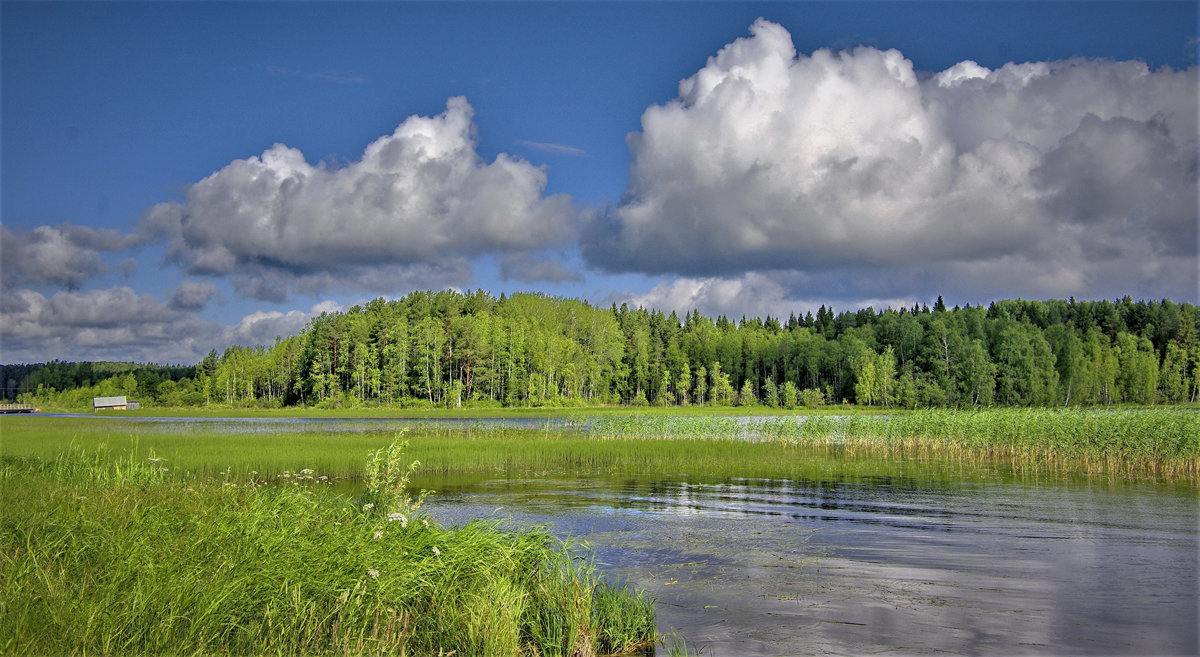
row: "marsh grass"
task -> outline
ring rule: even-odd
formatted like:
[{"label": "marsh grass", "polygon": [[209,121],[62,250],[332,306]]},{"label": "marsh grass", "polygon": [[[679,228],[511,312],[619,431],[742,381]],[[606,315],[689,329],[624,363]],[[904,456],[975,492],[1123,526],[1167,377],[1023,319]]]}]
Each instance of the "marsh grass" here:
[{"label": "marsh grass", "polygon": [[839,457],[872,457],[882,459],[940,459],[950,461],[1002,464],[1016,471],[1042,471],[1200,479],[1200,412],[1190,409],[1063,410],[1059,409],[1002,408],[981,410],[924,410],[884,416],[853,414],[843,416],[817,415],[798,418],[638,418],[634,417],[600,418],[588,425],[590,435],[606,439],[743,441],[751,444],[772,443],[811,448],[823,447]]},{"label": "marsh grass", "polygon": [[1200,412],[1178,409],[1091,410],[993,409],[981,411],[928,410],[880,418],[849,417],[840,420],[828,435],[838,437],[850,450],[885,456],[926,455],[941,458],[988,460],[1010,463],[1015,470],[1052,470],[1130,476],[1151,476],[1194,481],[1200,477]]},{"label": "marsh grass", "polygon": [[337,654],[584,655],[619,652],[654,640],[654,602],[643,594],[609,584],[579,552],[539,527],[511,533],[484,521],[446,529],[419,515],[419,500],[396,488],[393,469],[402,452],[390,445],[377,454],[383,475],[367,485],[374,502],[350,499],[304,480],[269,486],[214,476],[182,475],[144,457],[71,449],[50,460],[7,458],[0,467],[5,499],[0,520],[0,654]]},{"label": "marsh grass", "polygon": [[[1200,410],[1155,408],[1112,410],[990,409],[977,411],[943,410],[915,411],[886,416],[722,417],[612,416],[574,419],[525,428],[474,423],[463,425],[417,423],[408,430],[409,453],[423,464],[414,482],[436,488],[439,480],[462,475],[512,476],[633,474],[654,476],[819,479],[940,473],[950,478],[1012,474],[1019,476],[1096,476],[1170,479],[1185,483],[1200,480]],[[332,479],[363,478],[366,474],[361,455],[390,445],[391,430],[357,430],[317,425],[272,426],[202,423],[17,417],[0,419],[0,456],[50,459],[71,445],[91,450],[105,444],[113,455],[160,456],[172,473],[275,481],[304,469],[313,469]]]}]

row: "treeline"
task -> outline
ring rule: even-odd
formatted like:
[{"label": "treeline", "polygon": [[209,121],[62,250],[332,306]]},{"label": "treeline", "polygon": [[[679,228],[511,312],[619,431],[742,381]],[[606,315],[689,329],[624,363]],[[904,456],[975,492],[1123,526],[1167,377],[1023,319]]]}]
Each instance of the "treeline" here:
[{"label": "treeline", "polygon": [[204,397],[195,393],[194,379],[196,366],[169,366],[120,362],[69,362],[53,361],[49,363],[0,365],[0,380],[3,384],[2,399],[9,402],[21,399],[32,401],[52,401],[63,407],[90,405],[91,397],[124,395],[131,398],[175,404],[204,404]]},{"label": "treeline", "polygon": [[222,354],[211,353],[196,367],[195,392],[207,402],[236,405],[325,405],[528,406],[602,404],[703,405],[760,404],[789,407],[844,403],[898,407],[1051,406],[1195,401],[1200,390],[1200,310],[1189,304],[1124,300],[1094,302],[1005,300],[983,306],[945,308],[940,298],[934,306],[835,313],[823,307],[814,315],[733,320],[620,307],[599,308],[580,301],[532,293],[495,298],[482,291],[465,293],[416,292],[396,301],[381,300],[314,318],[301,334],[277,340],[272,347],[231,347]]}]

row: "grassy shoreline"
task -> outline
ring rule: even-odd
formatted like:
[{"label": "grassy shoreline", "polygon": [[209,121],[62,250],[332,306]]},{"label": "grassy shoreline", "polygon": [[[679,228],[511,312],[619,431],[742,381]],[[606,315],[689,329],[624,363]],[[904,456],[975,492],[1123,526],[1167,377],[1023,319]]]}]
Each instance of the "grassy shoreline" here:
[{"label": "grassy shoreline", "polygon": [[51,461],[7,458],[0,467],[6,501],[0,517],[0,654],[332,654],[590,655],[625,652],[655,640],[653,601],[641,593],[607,583],[578,553],[541,527],[511,533],[481,521],[446,529],[419,514],[419,501],[405,494],[406,475],[395,448],[377,453],[366,469],[372,473],[367,491],[357,502],[316,485],[312,474],[303,474],[288,486],[256,486],[253,482],[168,476],[159,462],[74,449]]}]

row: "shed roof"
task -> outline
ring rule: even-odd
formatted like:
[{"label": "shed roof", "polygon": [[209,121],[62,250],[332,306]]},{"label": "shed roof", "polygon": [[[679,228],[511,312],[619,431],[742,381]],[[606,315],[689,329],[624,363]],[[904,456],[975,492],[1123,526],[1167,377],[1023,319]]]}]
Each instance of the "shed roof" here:
[{"label": "shed roof", "polygon": [[115,396],[113,397],[97,397],[93,399],[93,407],[123,406],[127,404],[126,396]]}]

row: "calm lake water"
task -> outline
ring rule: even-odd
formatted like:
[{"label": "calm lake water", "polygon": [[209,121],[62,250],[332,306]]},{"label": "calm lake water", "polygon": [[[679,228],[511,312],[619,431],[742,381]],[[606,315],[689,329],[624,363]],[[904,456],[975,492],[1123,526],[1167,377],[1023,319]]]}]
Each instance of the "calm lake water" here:
[{"label": "calm lake water", "polygon": [[[705,655],[949,654],[1176,655],[1199,653],[1200,490],[1186,486],[1056,477],[1024,480],[1001,469],[948,467],[934,462],[879,469],[893,476],[842,476],[833,456],[820,480],[790,480],[569,476],[516,479],[465,478],[419,483],[439,489],[426,508],[438,521],[452,524],[486,516],[515,526],[546,524],[560,535],[588,541],[605,574],[646,588],[659,598],[659,632],[677,632]],[[238,419],[162,418],[166,423],[225,422],[231,431],[378,431],[434,423],[545,428],[547,419],[455,420]]]}]

